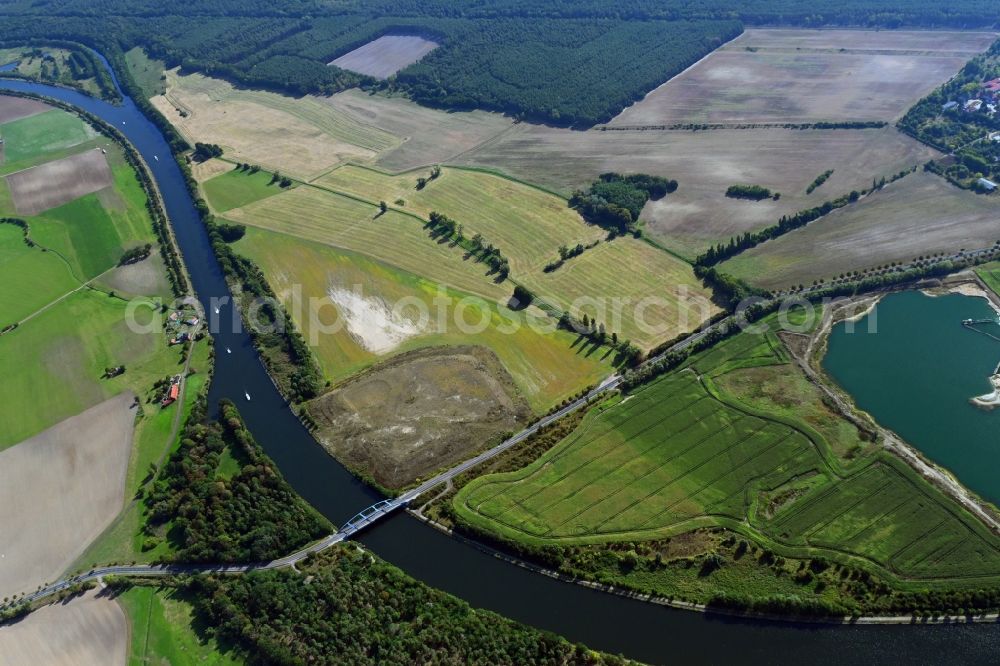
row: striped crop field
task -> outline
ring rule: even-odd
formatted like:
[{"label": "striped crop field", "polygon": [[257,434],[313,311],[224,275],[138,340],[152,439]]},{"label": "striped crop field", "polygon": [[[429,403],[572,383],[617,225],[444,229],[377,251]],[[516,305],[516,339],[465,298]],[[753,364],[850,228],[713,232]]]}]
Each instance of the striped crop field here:
[{"label": "striped crop field", "polygon": [[[936,585],[978,585],[995,580],[1000,570],[1000,539],[974,517],[895,456],[868,443],[845,455],[847,431],[816,415],[825,408],[820,394],[801,390],[794,405],[780,392],[781,377],[798,373],[775,335],[744,333],[694,357],[680,369],[593,409],[573,432],[532,463],[520,470],[477,477],[462,487],[452,502],[460,521],[503,538],[535,546],[641,541],[673,537],[701,527],[720,526],[743,534],[776,553],[795,558],[819,557],[878,570],[899,580]],[[762,389],[740,374],[773,369],[753,376],[772,384]]]},{"label": "striped crop field", "polygon": [[312,187],[299,187],[225,213],[225,218],[231,221],[282,233],[329,246],[361,253],[427,279],[487,298],[507,300],[511,291],[506,285],[497,285],[487,274],[486,265],[463,259],[463,250],[433,241],[419,220],[392,210],[377,217],[378,207]]},{"label": "striped crop field", "polygon": [[[351,165],[338,168],[315,182],[319,185],[373,202],[386,201],[391,207],[412,212],[425,219],[433,210],[448,216],[460,223],[467,238],[479,232],[487,243],[495,244],[510,261],[512,276],[542,297],[579,318],[585,314],[605,324],[608,329],[646,349],[698,326],[719,310],[710,300],[711,294],[695,277],[689,264],[631,236],[604,241],[605,231],[587,224],[561,197],[522,183],[490,173],[443,167],[440,177],[428,181],[422,189],[416,189],[418,177],[429,177],[430,169],[391,175],[370,168]],[[545,271],[545,265],[559,258],[559,247],[596,244],[551,273]]]},{"label": "striped crop field", "polygon": [[[398,175],[391,175],[364,167],[348,165],[337,169],[318,180],[317,184],[336,190],[350,193],[377,203],[381,200],[426,219],[432,211],[444,214],[464,225],[464,234],[469,237],[480,232],[486,242],[494,244],[509,258],[513,275],[526,276],[542,269],[545,264],[557,258],[559,245],[589,244],[605,235],[600,228],[587,225],[577,213],[567,205],[566,200],[536,188],[492,174],[461,169],[442,168],[440,176],[428,182],[421,190],[416,189],[418,177],[429,178],[430,169],[411,171]],[[403,199],[403,206],[393,203]]]},{"label": "striped crop field", "polygon": [[733,409],[709,393],[692,371],[684,371],[660,381],[586,421],[575,433],[530,467],[507,476],[487,477],[468,485],[458,497],[460,507],[499,524],[506,530],[542,540],[584,541],[650,538],[705,523],[711,515],[741,521],[749,511],[753,490],[772,489],[822,463],[810,440],[802,433],[786,425]]}]

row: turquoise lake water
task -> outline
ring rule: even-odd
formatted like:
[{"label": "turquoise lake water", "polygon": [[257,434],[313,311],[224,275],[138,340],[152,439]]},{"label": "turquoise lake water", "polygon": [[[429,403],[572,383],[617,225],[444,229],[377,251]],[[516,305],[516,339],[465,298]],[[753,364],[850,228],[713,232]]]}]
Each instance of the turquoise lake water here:
[{"label": "turquoise lake water", "polygon": [[[962,320],[997,317],[985,299],[954,294],[932,297],[915,291],[892,294],[882,300],[873,314],[856,323],[852,334],[845,322],[834,326],[823,365],[828,374],[853,397],[859,407],[872,415],[880,424],[896,432],[928,458],[951,471],[964,485],[992,502],[1000,504],[1000,409],[989,412],[970,404],[969,398],[993,391],[988,379],[1000,360],[1000,342],[961,325]],[[1000,325],[988,324],[977,327],[1000,338]],[[869,332],[869,323],[873,315],[876,332]]]}]

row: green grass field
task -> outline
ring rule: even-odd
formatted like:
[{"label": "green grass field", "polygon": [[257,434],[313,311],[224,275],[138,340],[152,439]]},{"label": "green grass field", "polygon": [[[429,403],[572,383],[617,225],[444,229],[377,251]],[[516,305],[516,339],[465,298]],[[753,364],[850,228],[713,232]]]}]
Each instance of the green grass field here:
[{"label": "green grass field", "polygon": [[97,132],[76,115],[56,109],[0,125],[0,135],[4,142],[4,161],[8,164],[21,162],[45,154],[68,149],[93,139]]},{"label": "green grass field", "polygon": [[[118,147],[110,146],[106,154],[114,177],[113,186],[28,219],[31,237],[38,245],[30,249],[23,241],[23,231],[14,225],[0,225],[0,304],[7,319],[4,325],[35,315],[0,338],[0,366],[6,379],[0,387],[0,448],[14,444],[113,395],[130,390],[143,397],[154,380],[176,370],[179,350],[169,350],[161,333],[142,335],[130,331],[125,323],[126,302],[81,284],[115,266],[125,248],[156,240],[145,205],[145,195]],[[0,126],[7,151],[17,144],[23,158],[42,162],[64,156],[67,144],[94,134],[77,116],[55,109]],[[0,190],[0,215],[15,215],[5,183]],[[100,379],[105,367],[126,364],[126,374],[109,380]]]},{"label": "green grass field", "polygon": [[141,586],[130,588],[116,598],[126,613],[130,626],[130,642],[128,660],[129,666],[185,666],[189,665],[226,666],[245,663],[229,648],[221,648],[215,639],[199,634],[193,607],[180,593],[172,589]]},{"label": "green grass field", "polygon": [[164,93],[166,89],[164,62],[149,58],[140,46],[125,52],[125,61],[131,75],[146,97],[150,98]]},{"label": "green grass field", "polygon": [[1000,297],[1000,262],[991,262],[975,268],[976,273],[986,286]]},{"label": "green grass field", "polygon": [[[532,407],[541,411],[610,373],[612,368],[607,349],[594,350],[589,346],[576,344],[576,336],[562,331],[539,333],[524,325],[526,315],[493,305],[480,298],[472,299],[467,306],[456,307],[457,301],[468,295],[456,289],[441,290],[431,281],[353,252],[346,252],[287,235],[249,228],[245,237],[233,247],[259,264],[307,340],[316,339],[314,350],[327,377],[334,381],[342,380],[375,362],[380,356],[369,351],[345,328],[332,333],[321,333],[321,325],[333,326],[337,319],[337,311],[327,295],[330,286],[351,290],[357,288],[364,297],[389,304],[418,302],[427,306],[430,318],[422,332],[402,342],[392,353],[441,344],[475,344],[487,346],[495,351]],[[482,331],[462,333],[455,322],[456,312],[471,326],[478,327],[479,322],[488,322]],[[310,298],[317,298],[313,318],[307,305]],[[444,313],[445,321],[438,320],[438,312]],[[514,327],[518,329],[510,334],[502,332]],[[552,321],[537,315],[551,327]],[[295,297],[304,305],[296,308]],[[300,289],[296,297],[292,287]]]},{"label": "green grass field", "polygon": [[270,173],[262,171],[255,173],[232,170],[205,181],[202,185],[207,201],[215,212],[221,213],[248,205],[265,198],[287,191],[283,189],[276,183],[272,183],[272,177]]},{"label": "green grass field", "polygon": [[[103,293],[85,289],[73,294],[0,338],[0,369],[5,379],[0,385],[0,447],[9,446],[35,434],[56,423],[125,390],[143,395],[152,382],[178,370],[179,348],[168,349],[163,333],[140,334],[130,331],[125,322],[126,302]],[[112,379],[101,379],[105,367],[126,364],[127,373]]]},{"label": "green grass field", "polygon": [[30,248],[25,244],[22,230],[14,225],[0,224],[0,302],[0,310],[3,314],[2,327],[16,322],[77,287],[79,283],[75,277],[69,264],[54,253],[44,252],[38,247]]},{"label": "green grass field", "polygon": [[572,434],[522,470],[476,478],[462,488],[452,503],[460,518],[478,527],[532,545],[566,545],[660,539],[686,534],[699,527],[721,526],[743,534],[784,556],[804,558],[820,556],[864,567],[875,567],[902,581],[971,585],[995,579],[1000,566],[1000,542],[985,526],[914,473],[903,461],[872,447],[845,455],[852,446],[864,447],[857,434],[817,416],[823,408],[820,395],[805,393],[795,396],[802,404],[787,404],[775,390],[729,376],[770,366],[786,374],[795,373],[772,335],[742,334],[696,357],[684,367],[641,388],[622,399],[614,398],[591,412]]}]

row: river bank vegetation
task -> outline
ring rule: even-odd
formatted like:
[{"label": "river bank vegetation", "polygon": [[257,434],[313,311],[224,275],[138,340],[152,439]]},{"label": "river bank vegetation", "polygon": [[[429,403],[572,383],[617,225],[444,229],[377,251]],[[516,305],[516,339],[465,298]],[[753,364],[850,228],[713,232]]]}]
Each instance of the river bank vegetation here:
[{"label": "river bank vegetation", "polygon": [[[271,664],[407,664],[439,661],[478,664],[517,663],[562,664],[626,664],[626,659],[590,650],[547,632],[538,631],[488,611],[476,609],[450,595],[431,588],[353,544],[337,545],[298,564],[296,568],[257,572],[231,577],[198,577],[153,588],[148,581],[119,579],[110,583],[136,618],[139,610],[149,609],[149,641],[140,649],[143,655],[165,657],[178,654],[179,646],[186,646],[188,656],[200,655],[201,663],[227,664],[262,661]],[[133,655],[139,646],[133,641]]]},{"label": "river bank vegetation", "polygon": [[169,559],[180,562],[259,562],[277,558],[333,532],[333,526],[294,493],[242,423],[238,411],[232,403],[223,402],[220,422],[206,422],[204,402],[195,406],[182,433],[180,447],[172,453],[146,497],[146,531],[150,538],[150,547],[155,547],[161,535],[171,543],[173,554]]}]

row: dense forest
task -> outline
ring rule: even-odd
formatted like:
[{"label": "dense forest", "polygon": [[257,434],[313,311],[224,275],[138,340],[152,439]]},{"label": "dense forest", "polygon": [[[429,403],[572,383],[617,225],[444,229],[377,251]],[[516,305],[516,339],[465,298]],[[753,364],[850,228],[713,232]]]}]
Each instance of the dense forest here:
[{"label": "dense forest", "polygon": [[197,579],[190,583],[196,593],[199,618],[221,638],[256,656],[256,663],[287,664],[623,664],[625,660],[597,653],[553,635],[529,628],[490,612],[474,609],[462,601],[419,582],[351,544],[333,548],[298,565],[302,571],[276,570],[223,579]]},{"label": "dense forest", "polygon": [[[604,120],[725,41],[738,35],[744,25],[856,26],[877,27],[992,27],[1000,18],[999,0],[971,0],[960,3],[933,3],[928,0],[861,0],[798,2],[791,0],[627,0],[611,3],[600,0],[501,0],[489,3],[472,0],[384,0],[329,3],[318,0],[294,0],[277,4],[254,1],[200,0],[184,4],[182,15],[172,3],[140,1],[20,0],[3,5],[4,40],[69,39],[102,50],[114,64],[116,53],[139,45],[167,63],[222,76],[237,83],[280,90],[294,94],[331,93],[354,85],[397,88],[426,104],[458,108],[491,108],[523,117],[570,125],[590,125]],[[385,83],[325,64],[342,54],[383,34],[420,34],[436,40],[441,47]]]},{"label": "dense forest", "polygon": [[176,551],[175,560],[182,562],[257,562],[277,558],[333,532],[333,527],[293,491],[244,426],[237,409],[231,402],[223,401],[221,422],[204,422],[205,404],[196,405],[181,436],[180,446],[171,456],[146,499],[148,531],[153,539],[163,530]]}]

